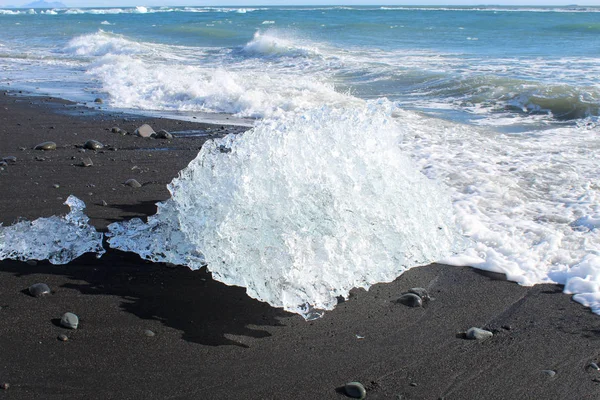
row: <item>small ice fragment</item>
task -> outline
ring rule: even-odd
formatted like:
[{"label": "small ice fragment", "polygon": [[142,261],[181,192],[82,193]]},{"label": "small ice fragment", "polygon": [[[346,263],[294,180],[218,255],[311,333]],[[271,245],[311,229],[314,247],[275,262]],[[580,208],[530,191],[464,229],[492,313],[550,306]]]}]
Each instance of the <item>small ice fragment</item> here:
[{"label": "small ice fragment", "polygon": [[72,209],[65,217],[54,216],[46,218],[40,218],[33,221],[21,221],[6,227],[0,226],[0,260],[11,259],[23,261],[48,259],[52,264],[65,264],[87,252],[95,252],[99,258],[105,251],[102,245],[103,234],[96,231],[94,227],[88,224],[89,219],[83,212],[86,204],[74,196],[69,196],[65,203]]}]

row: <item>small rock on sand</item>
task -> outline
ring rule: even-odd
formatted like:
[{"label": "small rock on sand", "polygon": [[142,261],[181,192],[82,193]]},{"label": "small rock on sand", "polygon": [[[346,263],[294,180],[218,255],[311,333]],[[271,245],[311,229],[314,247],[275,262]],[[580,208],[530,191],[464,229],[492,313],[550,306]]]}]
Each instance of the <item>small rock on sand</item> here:
[{"label": "small rock on sand", "polygon": [[103,102],[104,101],[100,98],[96,98],[94,101],[95,103],[102,104]]},{"label": "small rock on sand", "polygon": [[66,328],[71,329],[77,329],[78,327],[79,320],[78,316],[73,313],[69,312],[66,312],[61,318],[60,325]]},{"label": "small rock on sand", "polygon": [[129,179],[123,183],[126,185],[135,188],[139,188],[143,186],[136,180],[132,178],[133,179]]},{"label": "small rock on sand", "polygon": [[17,162],[17,158],[14,156],[9,156],[5,157],[1,160],[7,163],[13,164]]},{"label": "small rock on sand", "polygon": [[147,329],[147,330],[144,331],[144,335],[148,337],[154,337],[155,335],[156,334],[152,331]]},{"label": "small rock on sand", "polygon": [[164,130],[161,130],[156,133],[156,138],[159,139],[169,139],[167,140],[173,139],[173,135],[170,133]]},{"label": "small rock on sand", "polygon": [[99,150],[104,148],[104,145],[98,141],[94,140],[89,140],[85,142],[83,146],[86,149],[95,150]]},{"label": "small rock on sand", "polygon": [[68,337],[64,334],[59,334],[57,338],[59,340],[64,342],[68,341]]},{"label": "small rock on sand", "polygon": [[353,398],[360,399],[364,399],[366,396],[366,390],[364,386],[359,382],[348,382],[344,387],[344,391],[347,396]]},{"label": "small rock on sand", "polygon": [[431,298],[427,290],[421,287],[416,287],[408,290],[408,293],[411,293],[415,294],[420,297],[423,301],[427,301],[431,300]]},{"label": "small rock on sand", "polygon": [[8,390],[10,386],[10,384],[8,383],[2,383],[1,385],[0,383],[0,388],[3,390]]},{"label": "small rock on sand", "polygon": [[92,158],[86,157],[82,159],[82,166],[85,167],[89,167],[93,166],[93,163],[91,159]]},{"label": "small rock on sand", "polygon": [[493,337],[493,333],[489,331],[479,328],[475,327],[471,327],[473,328],[468,329],[465,335],[466,338],[470,340],[478,340],[480,341],[488,339],[492,337]]},{"label": "small rock on sand", "polygon": [[147,124],[143,124],[135,130],[134,134],[141,137],[147,138],[156,135],[156,133],[152,128],[152,127]]},{"label": "small rock on sand", "polygon": [[38,283],[31,285],[28,289],[28,290],[31,296],[36,297],[41,297],[46,295],[50,295],[51,291],[48,285],[44,283]]},{"label": "small rock on sand", "polygon": [[552,370],[544,370],[541,372],[550,378],[552,378],[556,376],[556,371]]},{"label": "small rock on sand", "polygon": [[423,306],[423,302],[421,298],[417,295],[413,293],[404,293],[398,300],[398,302],[405,305],[409,307],[421,307]]},{"label": "small rock on sand", "polygon": [[49,141],[38,144],[34,148],[34,150],[41,150],[45,151],[52,150],[56,150],[57,146],[55,142]]}]

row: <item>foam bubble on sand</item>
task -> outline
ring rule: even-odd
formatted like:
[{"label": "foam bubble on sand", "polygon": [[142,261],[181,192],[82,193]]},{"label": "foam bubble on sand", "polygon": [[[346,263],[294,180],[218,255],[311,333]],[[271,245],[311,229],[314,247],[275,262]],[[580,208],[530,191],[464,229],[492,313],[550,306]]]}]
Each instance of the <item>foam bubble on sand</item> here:
[{"label": "foam bubble on sand", "polygon": [[[444,190],[420,173],[397,145],[403,132],[389,116],[389,110],[381,105],[365,104],[362,108],[343,110],[326,107],[301,114],[287,114],[276,120],[264,121],[247,133],[207,142],[197,157],[169,186],[173,197],[162,206],[168,212],[158,214],[150,224],[168,224],[175,220],[187,243],[203,254],[214,278],[227,284],[246,287],[249,296],[310,318],[318,315],[318,310],[330,310],[336,305],[338,296],[346,297],[353,287],[369,288],[372,284],[391,281],[408,268],[429,263],[455,252],[462,242],[455,228],[450,203]],[[114,223],[109,227],[112,247],[128,241],[129,231]],[[127,250],[145,253],[151,246],[151,235],[144,239],[138,236]],[[185,263],[193,269],[203,265],[192,260]]]},{"label": "foam bubble on sand", "polygon": [[21,221],[7,227],[0,226],[0,260],[11,259],[24,261],[29,260],[43,260],[47,259],[54,264],[65,264],[87,252],[96,252],[99,258],[105,251],[102,245],[103,234],[96,231],[96,229],[88,224],[89,219],[83,212],[85,205],[82,201],[70,195],[65,203],[72,210],[64,217],[53,216],[48,218],[40,218],[33,221]]}]

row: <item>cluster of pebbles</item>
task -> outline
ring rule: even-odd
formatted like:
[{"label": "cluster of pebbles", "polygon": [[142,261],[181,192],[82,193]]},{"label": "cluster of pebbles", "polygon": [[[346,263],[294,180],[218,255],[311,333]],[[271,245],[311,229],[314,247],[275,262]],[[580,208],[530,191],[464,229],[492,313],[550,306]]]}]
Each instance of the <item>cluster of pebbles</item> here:
[{"label": "cluster of pebbles", "polygon": [[[80,321],[79,318],[74,312],[65,312],[61,317],[59,323],[60,327],[70,330],[78,330]],[[49,286],[45,283],[34,283],[27,289],[27,293],[31,296],[37,298],[43,298],[52,295],[52,292]],[[57,341],[65,342],[69,341],[69,336],[64,333],[60,333],[57,337]],[[9,383],[4,382],[0,384],[0,390],[7,390],[11,387]],[[150,330],[146,330],[142,333],[147,337],[154,337],[155,333]]]},{"label": "cluster of pebbles", "polygon": [[[134,131],[133,135],[144,138],[162,139],[169,140],[173,139],[173,135],[165,130],[159,130],[157,133],[149,124],[143,124]],[[118,151],[115,147],[105,145],[97,140],[90,139],[81,145],[75,145],[83,152],[87,150],[97,152],[101,152],[105,150]],[[34,146],[33,149],[39,151],[52,151],[58,148],[57,143],[52,141],[45,141]],[[7,156],[0,159],[0,171],[2,171],[10,164],[15,164],[18,159],[14,156]],[[82,157],[80,164],[72,164],[84,167],[91,167],[95,165],[90,157]],[[139,188],[143,185],[135,179],[128,179],[122,184],[134,188]],[[123,135],[129,135],[129,132],[118,127],[111,127],[111,132]],[[44,161],[44,157],[35,157],[39,161]]]}]

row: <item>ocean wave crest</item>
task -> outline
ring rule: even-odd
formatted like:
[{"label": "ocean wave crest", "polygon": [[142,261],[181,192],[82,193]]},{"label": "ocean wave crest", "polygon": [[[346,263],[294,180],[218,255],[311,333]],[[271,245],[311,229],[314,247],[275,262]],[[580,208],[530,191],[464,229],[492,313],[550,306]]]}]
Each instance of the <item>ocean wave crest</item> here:
[{"label": "ocean wave crest", "polygon": [[121,35],[111,33],[100,30],[96,33],[78,36],[70,40],[67,45],[63,48],[63,52],[79,56],[98,56],[126,54],[130,55],[134,54],[138,54],[150,51],[151,47],[145,45],[128,39]]},{"label": "ocean wave crest", "polygon": [[253,39],[242,48],[242,52],[248,55],[270,57],[310,57],[320,55],[319,49],[315,46],[309,46],[301,44],[293,38],[288,37],[284,34],[275,30],[270,30],[263,33],[258,31],[254,34]]}]

